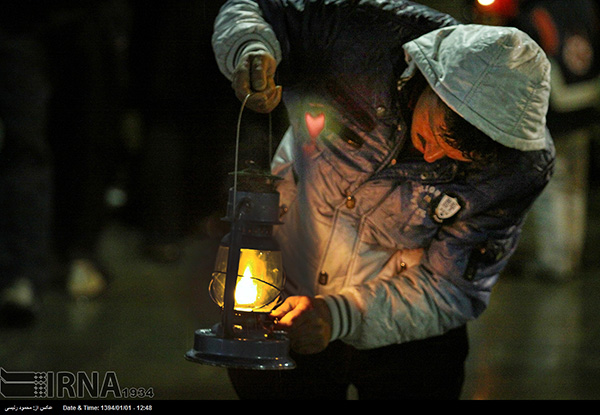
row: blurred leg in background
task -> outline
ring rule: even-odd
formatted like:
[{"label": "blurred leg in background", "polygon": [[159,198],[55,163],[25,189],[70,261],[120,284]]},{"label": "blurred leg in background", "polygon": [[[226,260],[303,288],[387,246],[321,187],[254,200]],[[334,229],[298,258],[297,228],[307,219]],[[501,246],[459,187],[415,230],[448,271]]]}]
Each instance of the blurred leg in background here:
[{"label": "blurred leg in background", "polygon": [[550,108],[547,117],[547,124],[556,146],[556,161],[554,177],[534,205],[525,225],[522,240],[511,265],[513,271],[522,272],[546,280],[558,282],[570,281],[581,269],[584,247],[587,231],[588,201],[591,143],[598,130],[600,103],[600,10],[597,2],[586,0],[559,1],[555,0],[537,0],[525,1],[507,0],[484,5],[473,0],[466,0],[475,23],[507,25],[519,28],[536,40],[547,54],[552,64]]},{"label": "blurred leg in background", "polygon": [[107,286],[107,271],[97,258],[97,243],[106,223],[107,210],[106,191],[116,181],[119,170],[126,158],[126,150],[122,134],[123,116],[127,87],[127,57],[129,18],[128,3],[123,0],[101,0],[63,7],[54,10],[47,28],[45,38],[49,53],[53,95],[50,103],[49,124],[49,136],[56,163],[56,200],[54,236],[57,256],[64,269],[66,287],[72,296],[91,298],[101,294]]},{"label": "blurred leg in background", "polygon": [[28,33],[0,33],[0,318],[2,325],[19,326],[31,323],[39,306],[39,294],[49,279],[49,264],[52,200],[52,162],[45,131],[46,123],[46,110],[49,93],[43,49],[35,37]]}]

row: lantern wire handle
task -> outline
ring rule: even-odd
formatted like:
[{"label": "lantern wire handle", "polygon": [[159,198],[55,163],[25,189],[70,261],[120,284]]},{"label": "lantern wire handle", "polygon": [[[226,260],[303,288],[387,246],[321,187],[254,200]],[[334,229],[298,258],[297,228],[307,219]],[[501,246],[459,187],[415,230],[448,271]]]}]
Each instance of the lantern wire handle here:
[{"label": "lantern wire handle", "polygon": [[233,211],[234,218],[236,215],[236,209],[237,187],[238,171],[239,151],[241,128],[242,117],[246,104],[248,100],[252,94],[248,94],[243,101],[239,114],[238,118],[236,136],[235,152],[234,169],[233,197],[233,206],[234,212]]},{"label": "lantern wire handle", "polygon": [[[236,213],[235,211],[237,199],[237,188],[239,153],[241,130],[242,116],[248,100],[254,94],[249,94],[243,99],[238,118],[236,132],[235,156],[234,167],[233,199],[234,217]],[[268,123],[269,159],[269,164],[271,161],[273,156],[272,151],[272,117],[270,112],[268,116],[269,125]]]}]

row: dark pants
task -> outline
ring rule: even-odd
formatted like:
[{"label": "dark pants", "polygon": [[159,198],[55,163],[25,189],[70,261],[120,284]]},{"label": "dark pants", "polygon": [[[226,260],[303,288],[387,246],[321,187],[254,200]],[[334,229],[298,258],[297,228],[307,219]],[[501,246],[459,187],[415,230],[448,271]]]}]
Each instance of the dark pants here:
[{"label": "dark pants", "polygon": [[360,399],[382,400],[387,399],[430,399],[455,400],[460,398],[464,377],[464,365],[469,349],[466,327],[461,327],[438,337],[370,350],[358,350],[339,341],[331,343],[324,352],[314,355],[291,354],[298,366],[295,370],[273,371],[229,370],[229,376],[240,399],[346,399],[349,385],[355,385]]}]

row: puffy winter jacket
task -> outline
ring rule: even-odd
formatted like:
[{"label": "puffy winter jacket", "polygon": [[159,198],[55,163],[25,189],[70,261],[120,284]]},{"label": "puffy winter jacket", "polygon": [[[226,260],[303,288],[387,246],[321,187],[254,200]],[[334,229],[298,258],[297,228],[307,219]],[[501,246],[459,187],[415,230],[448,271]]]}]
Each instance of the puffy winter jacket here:
[{"label": "puffy winter jacket", "polygon": [[[267,50],[279,61],[277,80],[282,86],[291,126],[283,138],[272,165],[273,172],[283,178],[280,188],[284,224],[276,229],[284,257],[288,293],[296,295],[323,296],[330,308],[334,322],[333,336],[359,348],[372,348],[435,336],[480,316],[488,304],[491,290],[515,248],[526,211],[550,178],[554,153],[552,142],[544,127],[547,102],[546,59],[537,53],[536,45],[507,29],[507,37],[492,35],[492,56],[471,56],[485,27],[469,27],[478,32],[461,40],[462,27],[450,17],[413,2],[386,0],[230,0],[225,4],[215,24],[213,44],[221,70],[229,77],[242,55],[253,50]],[[497,141],[515,149],[496,163],[484,166],[444,158],[430,164],[407,150],[410,139],[410,117],[403,116],[400,99],[406,80],[418,69],[447,104]],[[507,92],[494,90],[494,79],[509,82],[505,71],[517,71],[523,84],[517,94],[508,83]],[[523,65],[501,61],[505,53],[516,55]],[[535,82],[527,76],[538,69],[541,73]],[[465,66],[456,56],[468,57],[470,64]],[[452,71],[463,71],[458,78]]]}]

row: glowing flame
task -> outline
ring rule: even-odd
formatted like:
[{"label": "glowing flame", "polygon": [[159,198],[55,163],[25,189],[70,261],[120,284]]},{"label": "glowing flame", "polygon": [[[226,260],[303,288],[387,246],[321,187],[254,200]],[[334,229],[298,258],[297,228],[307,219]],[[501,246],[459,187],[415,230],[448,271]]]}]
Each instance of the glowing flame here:
[{"label": "glowing flame", "polygon": [[252,274],[249,265],[244,271],[242,279],[239,280],[236,286],[235,295],[235,300],[237,304],[244,305],[251,305],[255,303],[257,299],[258,295],[258,289],[256,284],[252,278]]},{"label": "glowing flame", "polygon": [[483,6],[489,6],[496,2],[494,1],[496,0],[478,0],[478,3],[482,5]]}]

